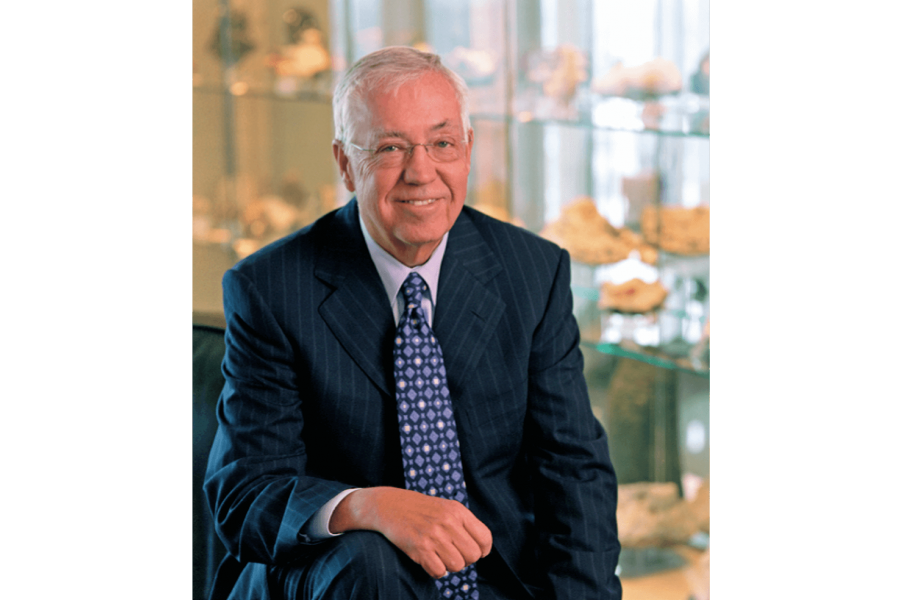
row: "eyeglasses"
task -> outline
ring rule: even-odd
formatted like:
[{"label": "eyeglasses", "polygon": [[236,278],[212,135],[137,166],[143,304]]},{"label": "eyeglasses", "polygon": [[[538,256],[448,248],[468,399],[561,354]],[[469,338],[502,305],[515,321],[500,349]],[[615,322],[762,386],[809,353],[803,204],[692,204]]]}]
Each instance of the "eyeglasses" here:
[{"label": "eyeglasses", "polygon": [[459,138],[447,137],[434,142],[417,144],[393,143],[387,143],[373,149],[363,148],[351,142],[347,143],[357,149],[369,153],[376,166],[388,168],[401,166],[410,158],[416,146],[423,146],[427,155],[434,161],[443,163],[452,162],[463,156],[463,143]]}]

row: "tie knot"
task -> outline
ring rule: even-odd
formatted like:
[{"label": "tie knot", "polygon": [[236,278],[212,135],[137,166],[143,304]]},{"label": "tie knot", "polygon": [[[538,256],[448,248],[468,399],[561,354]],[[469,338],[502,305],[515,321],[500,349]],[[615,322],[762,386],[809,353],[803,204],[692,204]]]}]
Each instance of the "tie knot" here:
[{"label": "tie knot", "polygon": [[420,307],[423,296],[427,289],[427,285],[419,274],[415,272],[411,272],[406,279],[401,287],[401,291],[403,295],[407,308],[411,308],[409,305]]}]

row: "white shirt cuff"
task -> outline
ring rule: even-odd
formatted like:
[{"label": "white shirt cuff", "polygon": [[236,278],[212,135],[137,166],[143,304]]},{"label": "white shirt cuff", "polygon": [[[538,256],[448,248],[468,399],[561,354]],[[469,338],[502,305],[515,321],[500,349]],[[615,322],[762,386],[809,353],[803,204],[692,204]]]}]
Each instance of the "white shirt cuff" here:
[{"label": "white shirt cuff", "polygon": [[321,507],[314,515],[305,528],[304,534],[312,541],[317,541],[340,535],[331,533],[328,527],[331,517],[336,507],[346,496],[360,488],[352,488],[343,491],[335,496]]}]

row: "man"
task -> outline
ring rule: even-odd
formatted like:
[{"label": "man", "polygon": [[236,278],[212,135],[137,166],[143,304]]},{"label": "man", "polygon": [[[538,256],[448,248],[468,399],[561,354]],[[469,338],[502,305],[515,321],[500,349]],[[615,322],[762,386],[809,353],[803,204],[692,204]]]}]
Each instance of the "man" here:
[{"label": "man", "polygon": [[616,484],[604,432],[590,410],[571,299],[568,254],[549,242],[463,206],[473,143],[464,83],[435,56],[407,48],[387,48],[366,56],[350,69],[334,93],[335,156],[344,184],[357,198],[312,225],[257,252],[229,270],[223,281],[227,326],[224,388],[218,407],[219,428],[211,453],[205,489],[228,553],[218,573],[212,598],[351,598],[610,599],[622,596],[615,570],[619,551],[615,522]]}]

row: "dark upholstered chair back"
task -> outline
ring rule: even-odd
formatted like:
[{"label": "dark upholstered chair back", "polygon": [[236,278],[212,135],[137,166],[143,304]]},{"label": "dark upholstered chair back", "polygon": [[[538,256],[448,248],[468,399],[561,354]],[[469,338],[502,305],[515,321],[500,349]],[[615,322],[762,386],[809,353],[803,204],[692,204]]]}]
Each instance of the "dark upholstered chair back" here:
[{"label": "dark upholstered chair back", "polygon": [[203,482],[210,449],[217,429],[216,404],[224,383],[221,366],[225,351],[224,340],[224,328],[193,324],[193,564],[193,600],[207,600],[216,570],[226,553],[214,530],[213,519],[203,493]]}]

